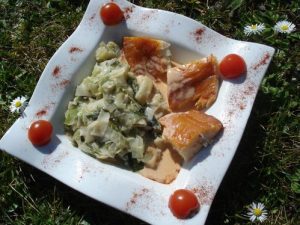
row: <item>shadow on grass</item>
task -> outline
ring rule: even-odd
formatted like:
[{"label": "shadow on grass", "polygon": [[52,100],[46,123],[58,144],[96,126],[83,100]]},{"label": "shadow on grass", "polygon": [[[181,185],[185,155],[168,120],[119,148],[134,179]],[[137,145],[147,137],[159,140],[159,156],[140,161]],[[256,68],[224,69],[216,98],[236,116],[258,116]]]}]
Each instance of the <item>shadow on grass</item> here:
[{"label": "shadow on grass", "polygon": [[[255,180],[255,175],[251,174],[255,167],[259,165],[257,161],[257,157],[255,157],[257,152],[264,142],[265,138],[265,132],[261,126],[264,115],[270,108],[268,107],[270,100],[266,96],[259,92],[254,105],[251,115],[249,119],[243,136],[236,153],[228,170],[219,188],[214,200],[205,225],[224,224],[224,220],[232,217],[237,213],[243,211],[243,207],[257,200],[259,192],[256,188],[261,186],[259,184],[260,180],[258,176]],[[227,223],[231,224],[230,218],[229,222]],[[266,110],[266,112],[262,111]]]}]

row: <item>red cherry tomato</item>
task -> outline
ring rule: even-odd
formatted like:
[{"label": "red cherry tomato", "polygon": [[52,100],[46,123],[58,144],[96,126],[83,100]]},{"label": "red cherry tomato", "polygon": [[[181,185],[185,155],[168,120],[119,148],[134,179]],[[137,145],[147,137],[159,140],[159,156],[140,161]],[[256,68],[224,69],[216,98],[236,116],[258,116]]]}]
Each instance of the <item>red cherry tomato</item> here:
[{"label": "red cherry tomato", "polygon": [[102,7],[100,11],[100,15],[104,24],[107,25],[115,25],[120,23],[123,19],[124,18],[123,13],[119,6],[117,4],[113,3],[107,3]]},{"label": "red cherry tomato", "polygon": [[170,196],[169,203],[169,207],[174,216],[178,218],[183,219],[188,217],[199,210],[200,205],[197,198],[193,192],[189,190],[183,189],[178,189]]},{"label": "red cherry tomato", "polygon": [[30,141],[31,141],[33,145],[41,146],[46,144],[50,141],[52,134],[53,129],[52,125],[49,121],[43,120],[38,120],[34,122],[33,122],[30,127],[28,131],[28,137]]},{"label": "red cherry tomato", "polygon": [[226,78],[233,79],[231,78],[236,78],[243,74],[245,74],[246,70],[246,64],[243,58],[240,56],[236,54],[230,54],[226,56],[225,56],[220,63],[219,67],[220,69],[221,74]]}]

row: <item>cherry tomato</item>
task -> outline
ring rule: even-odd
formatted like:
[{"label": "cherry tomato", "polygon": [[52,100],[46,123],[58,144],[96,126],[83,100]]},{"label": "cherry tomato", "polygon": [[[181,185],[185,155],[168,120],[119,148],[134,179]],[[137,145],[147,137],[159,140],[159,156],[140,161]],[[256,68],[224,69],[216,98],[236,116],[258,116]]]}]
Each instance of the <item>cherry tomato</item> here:
[{"label": "cherry tomato", "polygon": [[110,2],[112,3],[108,3],[103,6],[100,11],[100,15],[104,24],[107,25],[115,25],[120,23],[123,19],[124,18],[123,13],[119,6],[117,4]]},{"label": "cherry tomato", "polygon": [[221,74],[226,78],[232,79],[230,78],[236,78],[243,74],[245,74],[246,70],[246,64],[243,58],[240,56],[236,54],[230,54],[226,56],[225,56],[220,63],[219,67],[220,69]]},{"label": "cherry tomato", "polygon": [[33,145],[41,146],[46,144],[50,141],[52,134],[53,129],[52,125],[49,121],[43,120],[38,120],[34,122],[33,122],[30,127],[28,131],[28,137],[30,141],[31,141]]},{"label": "cherry tomato", "polygon": [[169,207],[174,216],[178,218],[183,219],[188,217],[199,210],[200,205],[197,198],[193,192],[189,190],[183,189],[178,189],[170,196],[169,203]]}]

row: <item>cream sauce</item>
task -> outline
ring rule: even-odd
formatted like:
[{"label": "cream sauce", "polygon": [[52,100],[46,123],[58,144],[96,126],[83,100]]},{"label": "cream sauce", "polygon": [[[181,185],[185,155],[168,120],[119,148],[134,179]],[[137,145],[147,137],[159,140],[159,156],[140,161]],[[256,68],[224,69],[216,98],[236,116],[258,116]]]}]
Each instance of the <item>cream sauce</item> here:
[{"label": "cream sauce", "polygon": [[180,170],[182,162],[182,159],[177,152],[168,148],[164,150],[163,150],[161,159],[158,163],[156,168],[150,168],[145,166],[139,173],[143,176],[155,181],[162,183],[168,184],[172,182],[177,176]]},{"label": "cream sauce", "polygon": [[195,88],[193,87],[189,87],[187,88],[186,88],[182,90],[181,90],[177,93],[176,98],[178,100],[183,100],[188,99],[193,97],[195,93]]},{"label": "cream sauce", "polygon": [[175,91],[183,87],[184,84],[183,79],[184,81],[184,77],[181,70],[175,67],[176,68],[172,68],[168,69],[167,73],[167,77],[169,89],[170,93],[171,92]]}]

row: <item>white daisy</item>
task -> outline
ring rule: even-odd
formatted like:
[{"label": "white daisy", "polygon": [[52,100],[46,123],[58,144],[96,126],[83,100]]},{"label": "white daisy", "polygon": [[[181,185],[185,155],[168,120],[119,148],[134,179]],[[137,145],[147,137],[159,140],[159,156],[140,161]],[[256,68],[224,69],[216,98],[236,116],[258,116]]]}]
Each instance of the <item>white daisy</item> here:
[{"label": "white daisy", "polygon": [[295,29],[295,25],[292,23],[288,21],[285,20],[277,22],[275,26],[274,25],[274,30],[277,32],[284,33],[288,33],[288,34],[294,31]]},{"label": "white daisy", "polygon": [[265,25],[262,23],[258,24],[256,24],[248,25],[244,27],[244,34],[248,36],[252,35],[253,34],[259,34],[265,29]]},{"label": "white daisy", "polygon": [[26,97],[22,96],[20,97],[18,97],[14,99],[11,103],[10,107],[9,107],[11,112],[13,112],[22,113],[27,105],[26,99],[27,101]]},{"label": "white daisy", "polygon": [[248,207],[248,211],[247,215],[252,222],[256,221],[257,220],[261,222],[265,221],[267,218],[267,211],[263,203],[252,203],[250,207]]}]

